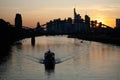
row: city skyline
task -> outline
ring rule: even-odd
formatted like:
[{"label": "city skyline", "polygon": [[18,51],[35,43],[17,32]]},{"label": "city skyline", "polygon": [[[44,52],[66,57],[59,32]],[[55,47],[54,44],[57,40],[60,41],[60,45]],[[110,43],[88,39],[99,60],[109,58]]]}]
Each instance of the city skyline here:
[{"label": "city skyline", "polygon": [[51,20],[58,18],[64,19],[65,18],[72,17],[73,19],[73,8],[75,7],[77,11],[82,17],[83,19],[86,14],[90,16],[91,18],[91,20],[97,20],[109,26],[114,27],[115,27],[115,20],[116,18],[120,18],[120,14],[119,16],[120,10],[119,12],[120,7],[119,5],[120,1],[119,0],[113,1],[115,0],[105,0],[107,1],[101,0],[102,1],[96,0],[89,1],[87,0],[82,1],[76,0],[75,1],[69,0],[64,0],[66,1],[60,0],[54,0],[50,1],[48,0],[44,1],[40,0],[19,0],[21,1],[15,0],[10,0],[12,1],[6,0],[1,0],[0,3],[0,9],[1,13],[0,14],[0,18],[2,18],[8,21],[12,24],[14,24],[14,22],[15,14],[18,13],[22,14],[23,20],[23,26],[27,26],[36,27],[37,22],[40,22],[40,24],[43,24],[50,21]]}]

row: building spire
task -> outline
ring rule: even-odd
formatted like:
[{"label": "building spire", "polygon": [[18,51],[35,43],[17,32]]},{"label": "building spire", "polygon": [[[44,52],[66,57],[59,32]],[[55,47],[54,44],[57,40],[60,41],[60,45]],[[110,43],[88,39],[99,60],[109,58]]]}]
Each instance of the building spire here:
[{"label": "building spire", "polygon": [[77,15],[76,10],[74,7],[74,20],[76,16]]}]

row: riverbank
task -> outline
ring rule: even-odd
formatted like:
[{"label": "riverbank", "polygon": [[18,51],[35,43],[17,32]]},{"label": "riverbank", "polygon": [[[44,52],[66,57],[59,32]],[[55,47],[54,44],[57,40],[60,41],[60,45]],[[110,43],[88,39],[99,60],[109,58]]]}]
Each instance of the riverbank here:
[{"label": "riverbank", "polygon": [[0,63],[4,61],[5,61],[6,57],[10,55],[8,52],[10,52],[11,47],[14,43],[15,42],[21,40],[25,38],[30,37],[30,36],[32,33],[33,32],[30,33],[30,30],[28,30],[20,28],[21,29],[17,28],[9,23],[2,19],[0,19]]},{"label": "riverbank", "polygon": [[110,44],[112,44],[120,46],[120,37],[116,36],[112,36],[102,35],[91,35],[85,34],[81,34],[79,35],[69,35],[68,38],[74,38],[86,40],[100,42]]}]

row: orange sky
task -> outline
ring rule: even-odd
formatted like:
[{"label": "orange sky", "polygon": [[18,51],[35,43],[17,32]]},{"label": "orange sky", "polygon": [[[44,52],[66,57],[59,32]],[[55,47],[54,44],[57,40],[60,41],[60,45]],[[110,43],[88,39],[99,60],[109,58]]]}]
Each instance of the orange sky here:
[{"label": "orange sky", "polygon": [[39,22],[42,24],[43,24],[51,20],[58,18],[64,19],[65,18],[72,17],[73,19],[73,8],[75,7],[78,13],[84,18],[84,15],[87,14],[91,17],[91,20],[96,20],[101,21],[105,24],[112,27],[115,27],[115,20],[116,18],[120,18],[120,8],[119,3],[120,5],[120,0],[87,0],[82,0],[84,1],[78,0],[45,0],[0,0],[0,18],[2,18],[7,21],[8,21],[12,24],[14,24],[14,20],[15,16],[16,13],[20,13],[22,15],[23,25],[26,26],[35,27],[38,21]]}]

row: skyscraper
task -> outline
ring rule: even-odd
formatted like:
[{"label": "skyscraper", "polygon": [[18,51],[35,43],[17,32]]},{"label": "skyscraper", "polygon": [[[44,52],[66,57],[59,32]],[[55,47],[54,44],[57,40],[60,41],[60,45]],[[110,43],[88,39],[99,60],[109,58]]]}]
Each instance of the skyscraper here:
[{"label": "skyscraper", "polygon": [[18,14],[17,12],[15,19],[15,27],[20,29],[21,27],[22,29],[22,19],[21,14]]},{"label": "skyscraper", "polygon": [[79,33],[80,32],[84,32],[85,28],[84,30],[84,21],[81,17],[79,13],[78,15],[76,12],[76,9],[74,7],[74,32]]},{"label": "skyscraper", "polygon": [[74,7],[74,23],[78,22],[82,19],[81,18],[80,14],[78,14],[76,13],[76,9]]},{"label": "skyscraper", "polygon": [[76,14],[76,9],[74,7],[74,19],[76,19],[77,13]]},{"label": "skyscraper", "polygon": [[85,25],[86,31],[89,31],[90,29],[90,17],[87,15],[85,15]]},{"label": "skyscraper", "polygon": [[120,28],[120,18],[118,19],[116,19],[116,28]]}]

